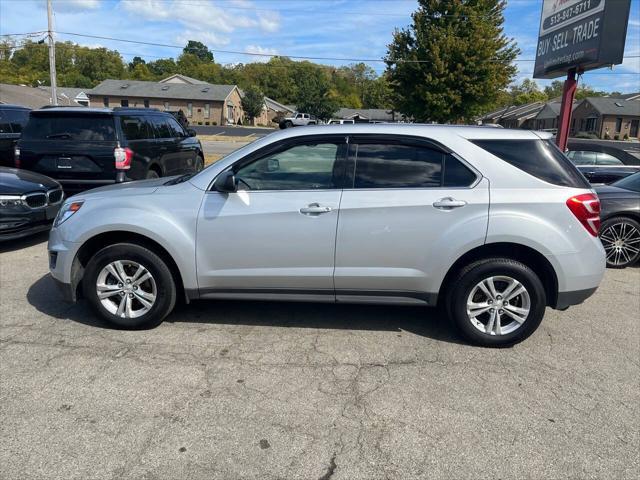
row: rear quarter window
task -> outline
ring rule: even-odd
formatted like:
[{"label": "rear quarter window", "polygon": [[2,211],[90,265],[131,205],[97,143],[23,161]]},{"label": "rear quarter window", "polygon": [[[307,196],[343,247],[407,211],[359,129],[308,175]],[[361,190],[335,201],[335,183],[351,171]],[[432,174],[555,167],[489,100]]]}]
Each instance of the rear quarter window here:
[{"label": "rear quarter window", "polygon": [[115,141],[115,136],[114,119],[110,116],[94,116],[83,114],[85,115],[32,115],[29,121],[23,131],[22,136],[22,140],[61,140],[84,141]]},{"label": "rear quarter window", "polygon": [[503,139],[501,140],[471,140],[474,144],[515,167],[539,179],[555,185],[577,188],[590,188],[590,184],[570,161],[550,140],[515,140]]}]

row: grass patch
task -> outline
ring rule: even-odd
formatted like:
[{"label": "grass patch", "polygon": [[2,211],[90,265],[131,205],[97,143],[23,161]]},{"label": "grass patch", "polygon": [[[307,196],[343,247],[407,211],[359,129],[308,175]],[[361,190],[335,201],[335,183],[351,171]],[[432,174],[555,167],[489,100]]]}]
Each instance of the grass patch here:
[{"label": "grass patch", "polygon": [[234,136],[212,135],[197,135],[196,137],[202,141],[209,141],[232,142],[252,142],[258,138],[254,136]]}]

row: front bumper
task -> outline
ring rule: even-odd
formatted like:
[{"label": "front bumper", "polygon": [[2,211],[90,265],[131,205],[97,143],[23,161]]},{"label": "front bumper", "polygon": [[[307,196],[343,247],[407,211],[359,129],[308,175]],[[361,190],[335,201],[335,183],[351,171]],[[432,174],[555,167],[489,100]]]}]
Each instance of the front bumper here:
[{"label": "front bumper", "polygon": [[22,208],[24,209],[9,209],[0,211],[0,241],[14,240],[35,234],[50,229],[53,221],[60,207],[60,204],[48,206],[44,208],[34,209]]},{"label": "front bumper", "polygon": [[48,246],[50,274],[55,281],[63,295],[65,300],[73,302],[77,301],[77,288],[79,280],[82,278],[82,267],[76,257],[80,244],[66,241],[63,239],[59,229],[55,228],[50,231]]},{"label": "front bumper", "polygon": [[64,301],[71,303],[75,303],[77,300],[76,288],[71,284],[62,282],[54,277],[52,277],[57,288]]}]

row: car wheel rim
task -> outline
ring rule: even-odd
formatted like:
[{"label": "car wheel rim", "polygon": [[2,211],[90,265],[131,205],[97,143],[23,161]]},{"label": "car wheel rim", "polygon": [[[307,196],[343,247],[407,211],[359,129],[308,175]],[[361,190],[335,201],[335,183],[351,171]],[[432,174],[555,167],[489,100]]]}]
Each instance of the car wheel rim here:
[{"label": "car wheel rim", "polygon": [[111,314],[121,318],[136,318],[144,315],[149,312],[155,303],[157,296],[157,288],[155,280],[147,268],[136,262],[128,260],[117,260],[106,265],[100,272],[96,281],[96,290],[97,296],[103,307]]},{"label": "car wheel rim", "polygon": [[524,285],[514,278],[506,276],[493,276],[484,279],[474,286],[468,297],[466,309],[468,318],[472,325],[481,332],[490,335],[497,336],[510,334],[520,328],[528,318],[531,307],[531,301],[530,296]]},{"label": "car wheel rim", "polygon": [[632,224],[625,222],[621,222],[610,225],[601,232],[600,237],[606,252],[606,259],[608,264],[616,266],[622,266],[627,265],[636,260],[640,251],[640,231]]}]

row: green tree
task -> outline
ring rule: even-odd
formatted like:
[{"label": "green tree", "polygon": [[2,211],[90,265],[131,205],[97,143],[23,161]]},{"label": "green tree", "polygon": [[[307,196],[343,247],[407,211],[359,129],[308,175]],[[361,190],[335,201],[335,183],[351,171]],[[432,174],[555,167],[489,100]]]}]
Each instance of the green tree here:
[{"label": "green tree", "polygon": [[513,85],[510,90],[511,102],[512,105],[521,105],[541,101],[546,101],[548,98],[547,94],[541,91],[538,85],[534,80],[528,79],[524,79],[520,85]]},{"label": "green tree", "polygon": [[544,93],[546,94],[547,98],[551,99],[562,96],[564,87],[564,82],[559,80],[555,80],[549,85],[544,88]]},{"label": "green tree", "polygon": [[137,65],[145,65],[146,61],[139,56],[134,56],[132,60],[128,65],[128,67],[129,71],[133,71]]},{"label": "green tree", "polygon": [[339,107],[337,100],[334,95],[332,95],[330,83],[325,72],[309,62],[297,62],[300,64],[296,66],[296,88],[295,103],[299,111],[311,114],[322,120],[328,120]]},{"label": "green tree", "polygon": [[418,121],[456,122],[470,120],[494,103],[500,91],[508,85],[517,71],[512,63],[519,52],[513,41],[503,34],[504,10],[507,3],[503,0],[418,0],[418,10],[412,14],[412,23],[408,28],[395,31],[385,59],[387,66],[387,74],[393,93],[395,109]]},{"label": "green tree", "polygon": [[177,67],[175,60],[172,58],[168,58],[166,59],[158,59],[154,61],[147,63],[147,67],[151,73],[160,79],[165,78],[178,72]]},{"label": "green tree", "polygon": [[265,104],[264,101],[265,101],[263,93],[255,86],[251,86],[244,90],[241,101],[244,112],[251,120],[252,125],[254,123],[254,119],[261,114]]},{"label": "green tree", "polygon": [[191,54],[196,56],[200,61],[205,62],[213,62],[214,58],[213,53],[209,51],[208,47],[202,43],[197,41],[189,40],[187,44],[183,50],[183,54]]}]

